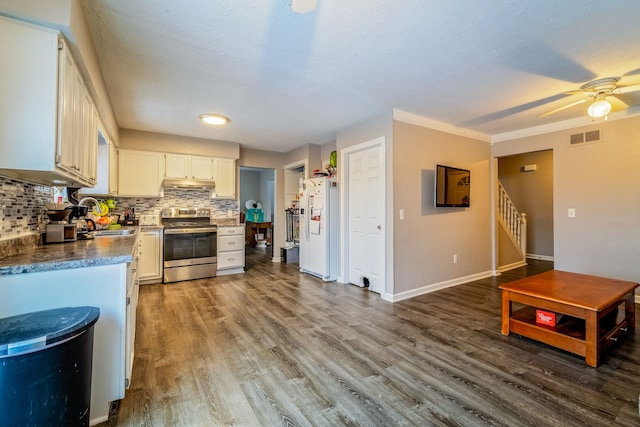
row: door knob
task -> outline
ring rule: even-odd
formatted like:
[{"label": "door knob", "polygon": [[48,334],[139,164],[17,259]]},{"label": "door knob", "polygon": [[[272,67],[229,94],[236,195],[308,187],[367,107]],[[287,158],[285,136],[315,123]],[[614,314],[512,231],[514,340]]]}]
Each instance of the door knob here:
[{"label": "door knob", "polygon": [[381,230],[381,225],[378,225],[377,228],[379,230]]}]

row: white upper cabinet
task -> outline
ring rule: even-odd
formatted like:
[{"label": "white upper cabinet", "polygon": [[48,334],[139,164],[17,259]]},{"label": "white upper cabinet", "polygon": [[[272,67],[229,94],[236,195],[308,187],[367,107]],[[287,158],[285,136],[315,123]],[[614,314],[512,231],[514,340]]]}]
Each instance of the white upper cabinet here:
[{"label": "white upper cabinet", "polygon": [[164,157],[163,153],[155,152],[119,149],[118,154],[118,195],[123,196],[156,197],[163,197],[162,185],[162,181],[164,174]]},{"label": "white upper cabinet", "polygon": [[97,118],[89,93],[73,58],[61,35],[53,30],[2,17],[0,21],[0,39],[14,42],[5,43],[0,51],[0,68],[2,72],[0,83],[0,166],[2,174],[48,185],[93,186],[96,181],[96,169],[97,131],[93,132]]},{"label": "white upper cabinet", "polygon": [[214,181],[213,163],[214,159],[210,157],[181,154],[168,153],[165,156],[165,178],[176,179],[192,179]]},{"label": "white upper cabinet", "polygon": [[118,188],[118,157],[119,153],[112,141],[109,141],[109,149],[108,172],[108,194],[112,195],[116,195],[119,193]]},{"label": "white upper cabinet", "polygon": [[210,157],[198,156],[191,156],[191,174],[193,179],[204,180],[214,180],[214,159]]},{"label": "white upper cabinet", "polygon": [[215,158],[213,163],[214,167],[215,187],[215,198],[235,198],[236,192],[236,163],[235,159]]},{"label": "white upper cabinet", "polygon": [[167,153],[163,156],[165,156],[165,177],[168,178],[181,179],[185,179],[189,178],[189,160],[190,156],[188,155]]},{"label": "white upper cabinet", "polygon": [[98,142],[93,146],[97,151],[97,169],[96,173],[97,179],[94,187],[83,188],[79,189],[81,194],[114,196],[117,195],[117,181],[118,177],[117,172],[118,168],[117,161],[117,150],[114,144],[104,130],[104,125],[98,124]]}]

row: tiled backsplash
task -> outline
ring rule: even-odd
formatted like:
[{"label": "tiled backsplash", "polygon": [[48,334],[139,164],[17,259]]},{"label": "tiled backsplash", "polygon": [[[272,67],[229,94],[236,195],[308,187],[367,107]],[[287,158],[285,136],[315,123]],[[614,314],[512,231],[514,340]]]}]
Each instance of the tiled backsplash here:
[{"label": "tiled backsplash", "polygon": [[113,199],[116,203],[115,213],[121,213],[125,207],[134,207],[137,215],[142,214],[151,214],[164,208],[183,208],[190,207],[211,209],[213,219],[226,219],[230,217],[235,218],[239,217],[238,204],[237,199],[211,199],[209,196],[209,190],[199,189],[179,189],[167,188],[164,192],[164,197],[160,198],[130,198],[114,197]]},{"label": "tiled backsplash", "polygon": [[[0,241],[8,240],[26,236],[42,229],[44,203],[51,200],[52,196],[51,187],[31,184],[16,180],[0,177]],[[208,190],[194,189],[166,189],[163,198],[130,198],[114,197],[116,204],[115,213],[121,213],[124,207],[134,207],[137,214],[151,214],[164,208],[188,207],[211,208],[213,219],[222,220],[235,219],[239,218],[238,199],[210,199]]]},{"label": "tiled backsplash", "polygon": [[46,186],[37,185],[31,184],[16,180],[0,177],[0,241],[22,237],[31,234],[37,231],[42,221],[43,206],[45,202],[51,200],[51,188]]}]

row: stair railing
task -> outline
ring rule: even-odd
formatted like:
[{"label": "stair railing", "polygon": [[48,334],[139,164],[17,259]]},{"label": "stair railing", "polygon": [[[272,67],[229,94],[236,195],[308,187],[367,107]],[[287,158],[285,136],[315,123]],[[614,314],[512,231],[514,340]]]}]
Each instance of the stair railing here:
[{"label": "stair railing", "polygon": [[519,249],[524,260],[526,257],[527,233],[527,223],[526,214],[519,212],[515,206],[512,200],[501,183],[498,181],[498,210],[499,216],[505,228]]}]

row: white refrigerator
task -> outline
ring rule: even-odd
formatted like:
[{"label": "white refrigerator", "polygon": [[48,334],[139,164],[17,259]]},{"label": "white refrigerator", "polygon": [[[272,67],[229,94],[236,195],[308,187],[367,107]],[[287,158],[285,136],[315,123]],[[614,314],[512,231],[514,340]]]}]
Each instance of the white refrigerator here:
[{"label": "white refrigerator", "polygon": [[338,201],[337,183],[328,177],[319,177],[305,180],[303,184],[302,196],[300,200],[300,227],[299,260],[300,271],[319,277],[324,281],[333,281],[337,280],[338,264]]}]

